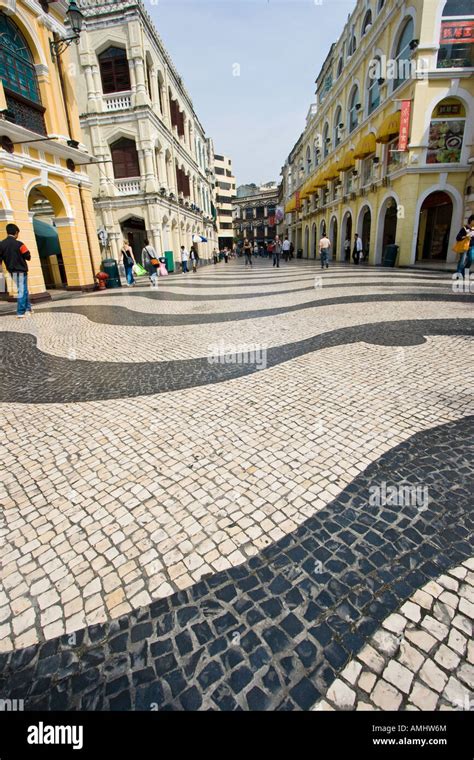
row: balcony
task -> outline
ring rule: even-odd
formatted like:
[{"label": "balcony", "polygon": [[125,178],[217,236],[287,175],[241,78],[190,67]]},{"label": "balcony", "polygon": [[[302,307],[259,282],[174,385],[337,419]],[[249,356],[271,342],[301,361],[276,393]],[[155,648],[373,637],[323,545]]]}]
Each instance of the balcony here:
[{"label": "balcony", "polygon": [[47,134],[44,117],[45,109],[44,107],[29,101],[18,95],[12,96],[6,92],[6,101],[8,109],[6,115],[6,119],[12,123],[25,128],[41,135],[47,136]]},{"label": "balcony", "polygon": [[131,92],[123,92],[121,93],[116,93],[108,94],[104,95],[105,111],[110,112],[125,110],[131,107]]},{"label": "balcony", "polygon": [[141,191],[141,178],[128,178],[126,179],[116,180],[115,185],[119,194],[119,195],[126,196],[139,194]]}]

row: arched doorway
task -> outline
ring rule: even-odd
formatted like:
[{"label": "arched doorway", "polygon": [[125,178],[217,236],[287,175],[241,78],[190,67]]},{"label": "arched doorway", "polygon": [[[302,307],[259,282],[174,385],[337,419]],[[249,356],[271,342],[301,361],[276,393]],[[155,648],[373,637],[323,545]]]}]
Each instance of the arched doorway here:
[{"label": "arched doorway", "polygon": [[131,216],[121,223],[121,227],[123,239],[128,241],[133,250],[135,258],[138,262],[142,263],[142,251],[145,245],[144,241],[146,237],[146,229],[144,220],[138,217]]},{"label": "arched doorway", "polygon": [[377,242],[375,254],[375,264],[380,264],[382,260],[385,247],[396,242],[397,224],[397,211],[398,205],[395,197],[390,196],[382,203],[379,214],[379,220],[377,236]]},{"label": "arched doorway", "polygon": [[33,187],[28,197],[28,205],[34,232],[46,289],[66,288],[68,282],[57,229],[55,225],[55,211],[51,202],[46,196],[40,187]]},{"label": "arched doorway", "polygon": [[423,201],[420,211],[417,242],[416,261],[446,261],[448,252],[453,210],[453,204],[449,195],[443,191],[434,191]]},{"label": "arched doorway", "polygon": [[330,224],[329,238],[331,242],[330,254],[330,258],[334,260],[336,259],[338,232],[337,217],[332,217]]},{"label": "arched doorway", "polygon": [[358,233],[362,241],[364,258],[367,262],[369,255],[370,247],[371,225],[371,209],[366,205],[361,211],[359,215]]},{"label": "arched doorway", "polygon": [[[341,259],[344,263],[350,261],[351,250],[352,246],[352,215],[348,210],[343,217],[341,228]],[[347,247],[346,243],[347,239],[349,242],[349,246]]]},{"label": "arched doorway", "polygon": [[316,225],[314,222],[312,226],[311,237],[311,255],[313,259],[316,259]]},{"label": "arched doorway", "polygon": [[304,240],[304,256],[305,258],[309,258],[309,227],[307,226],[305,227]]}]

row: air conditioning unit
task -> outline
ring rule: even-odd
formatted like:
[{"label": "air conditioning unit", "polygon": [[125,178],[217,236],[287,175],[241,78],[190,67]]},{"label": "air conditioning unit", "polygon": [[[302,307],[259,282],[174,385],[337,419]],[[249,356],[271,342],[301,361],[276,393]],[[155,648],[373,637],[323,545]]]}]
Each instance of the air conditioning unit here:
[{"label": "air conditioning unit", "polygon": [[390,178],[387,176],[385,176],[382,180],[382,186],[386,187],[390,186]]},{"label": "air conditioning unit", "polygon": [[373,182],[370,187],[371,192],[375,192],[376,188],[376,186]]}]

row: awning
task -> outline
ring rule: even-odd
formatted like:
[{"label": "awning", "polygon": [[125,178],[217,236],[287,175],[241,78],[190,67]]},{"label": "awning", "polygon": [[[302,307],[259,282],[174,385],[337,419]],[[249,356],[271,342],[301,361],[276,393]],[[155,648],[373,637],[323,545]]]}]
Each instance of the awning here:
[{"label": "awning", "polygon": [[401,111],[396,112],[391,114],[384,119],[377,132],[376,142],[381,143],[387,143],[399,134],[400,124],[400,119]]},{"label": "awning", "polygon": [[338,170],[335,162],[333,162],[333,163],[329,165],[325,171],[324,170],[322,176],[324,180],[329,181],[338,178],[339,174],[339,170]]},{"label": "awning", "polygon": [[363,159],[376,152],[376,136],[371,133],[360,139],[360,140],[356,146],[354,152],[354,159]]},{"label": "awning", "polygon": [[346,171],[350,169],[355,166],[355,161],[354,150],[350,149],[345,153],[336,165],[338,171],[341,172]]},{"label": "awning", "polygon": [[36,239],[38,251],[41,258],[46,258],[53,255],[59,255],[61,251],[59,240],[58,233],[55,227],[37,218],[33,218],[33,227]]},{"label": "awning", "polygon": [[315,177],[312,181],[312,187],[313,191],[315,191],[320,188],[325,186],[327,180],[323,179],[324,173],[324,172],[319,171],[316,175]]},{"label": "awning", "polygon": [[296,200],[294,196],[287,202],[287,203],[285,207],[285,213],[289,213],[295,210],[296,210]]},{"label": "awning", "polygon": [[300,199],[302,200],[308,197],[311,193],[311,184],[312,184],[311,180],[307,180],[301,189],[300,194]]}]

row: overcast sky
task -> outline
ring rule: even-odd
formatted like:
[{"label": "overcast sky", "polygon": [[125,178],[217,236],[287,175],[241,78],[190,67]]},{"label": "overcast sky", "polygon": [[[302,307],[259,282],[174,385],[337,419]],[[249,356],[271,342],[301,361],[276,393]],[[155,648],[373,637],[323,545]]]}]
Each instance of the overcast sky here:
[{"label": "overcast sky", "polygon": [[238,185],[253,182],[278,181],[281,166],[303,129],[307,112],[314,99],[315,79],[332,43],[337,40],[350,13],[355,5],[355,0],[296,0],[144,0],[160,35],[192,99],[196,112],[209,136],[213,138],[215,150],[232,158]]}]

